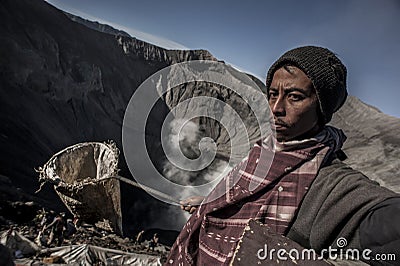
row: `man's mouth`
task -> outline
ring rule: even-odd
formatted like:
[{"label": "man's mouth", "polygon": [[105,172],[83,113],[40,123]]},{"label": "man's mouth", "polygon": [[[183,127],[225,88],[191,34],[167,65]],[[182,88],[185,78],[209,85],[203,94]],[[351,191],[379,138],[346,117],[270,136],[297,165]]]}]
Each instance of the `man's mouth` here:
[{"label": "man's mouth", "polygon": [[277,131],[283,130],[287,128],[285,125],[277,124],[275,124],[274,129]]},{"label": "man's mouth", "polygon": [[289,127],[289,125],[288,125],[284,122],[283,121],[275,120],[274,125],[273,123],[273,127],[277,130],[285,129]]}]

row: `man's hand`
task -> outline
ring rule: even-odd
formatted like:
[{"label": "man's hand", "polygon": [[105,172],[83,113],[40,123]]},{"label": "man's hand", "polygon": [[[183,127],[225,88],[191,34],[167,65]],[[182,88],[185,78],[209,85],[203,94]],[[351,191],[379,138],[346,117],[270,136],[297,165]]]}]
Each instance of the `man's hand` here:
[{"label": "man's hand", "polygon": [[200,196],[193,196],[180,201],[181,207],[181,209],[186,211],[190,213],[191,214],[194,212],[204,199],[206,197]]}]

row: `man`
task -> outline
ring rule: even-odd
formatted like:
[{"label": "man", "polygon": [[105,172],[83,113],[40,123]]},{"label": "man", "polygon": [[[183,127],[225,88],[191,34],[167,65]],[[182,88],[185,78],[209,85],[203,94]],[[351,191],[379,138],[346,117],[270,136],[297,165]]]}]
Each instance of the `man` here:
[{"label": "man", "polygon": [[78,218],[76,217],[73,218],[75,219],[67,219],[66,228],[65,232],[64,237],[68,239],[77,232],[77,224]]},{"label": "man", "polygon": [[135,242],[136,245],[140,245],[142,243],[143,239],[144,230],[142,230],[137,234]]},{"label": "man", "polygon": [[150,249],[154,252],[154,250],[158,243],[159,239],[158,235],[159,234],[155,233],[149,243],[149,245],[147,251],[147,252],[151,250]]},{"label": "man", "polygon": [[47,244],[49,247],[55,239],[56,239],[56,244],[57,246],[61,246],[63,242],[63,234],[65,225],[64,224],[64,220],[65,214],[63,213],[59,213],[61,214],[57,214],[53,221],[47,226],[44,229],[44,230],[51,229],[50,235]]},{"label": "man", "polygon": [[[400,219],[400,199],[398,194],[381,187],[358,172],[350,168],[339,160],[346,158],[341,148],[346,138],[341,130],[325,125],[331,120],[332,116],[343,104],[347,96],[346,83],[347,70],[340,60],[328,49],[312,46],[307,46],[294,49],[281,56],[269,69],[266,81],[267,94],[274,121],[275,138],[270,136],[256,144],[247,157],[226,176],[209,195],[223,191],[223,196],[201,206],[197,209],[193,208],[195,201],[184,202],[182,209],[194,212],[182,230],[171,250],[167,263],[175,265],[228,265],[232,258],[244,228],[250,219],[258,220],[267,225],[272,231],[286,236],[307,248],[312,248],[319,252],[330,246],[335,248],[339,239],[346,239],[348,248],[362,249],[369,248],[373,250],[373,254],[385,251],[399,252],[400,232],[398,226]],[[258,184],[254,190],[249,188],[254,183]],[[271,168],[266,167],[272,159]],[[390,214],[393,220],[387,220]]]}]

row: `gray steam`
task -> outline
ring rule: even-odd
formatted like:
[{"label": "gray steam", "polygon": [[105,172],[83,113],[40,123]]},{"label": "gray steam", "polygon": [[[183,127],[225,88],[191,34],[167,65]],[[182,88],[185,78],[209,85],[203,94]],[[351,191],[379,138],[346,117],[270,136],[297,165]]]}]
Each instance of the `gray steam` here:
[{"label": "gray steam", "polygon": [[[198,124],[192,121],[187,121],[183,127],[179,126],[184,122],[179,119],[173,119],[169,125],[169,129],[168,140],[166,140],[169,149],[180,150],[188,159],[195,159],[199,157],[201,153],[199,144],[200,142],[207,151],[207,148],[211,149],[214,145],[212,142],[199,127]],[[188,171],[176,166],[168,160],[165,161],[163,167],[163,173],[166,178],[173,182],[186,186],[196,186],[208,183],[215,180],[218,180],[227,174],[232,168],[225,160],[214,158],[210,164],[202,170],[196,171]],[[169,217],[176,217],[177,221],[186,221],[190,215],[174,206],[171,206],[169,213],[175,215]],[[212,187],[203,191],[201,195],[191,195],[189,190],[185,189],[178,191],[176,197],[180,199],[184,199],[193,196],[206,196],[211,191]],[[182,224],[179,229],[184,225]]]}]

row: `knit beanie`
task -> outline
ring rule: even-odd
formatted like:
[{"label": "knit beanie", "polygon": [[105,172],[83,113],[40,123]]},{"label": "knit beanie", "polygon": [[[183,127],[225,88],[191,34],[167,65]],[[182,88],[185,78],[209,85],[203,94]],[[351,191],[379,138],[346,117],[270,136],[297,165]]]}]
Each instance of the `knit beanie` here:
[{"label": "knit beanie", "polygon": [[270,68],[267,74],[266,84],[267,92],[269,91],[273,76],[276,70],[285,65],[292,65],[301,69],[311,80],[316,92],[324,124],[328,123],[331,120],[333,113],[337,111],[344,103],[347,97],[346,82],[346,78],[347,72],[346,68],[333,52],[325,48],[313,46],[304,46],[289,51],[282,55]]}]

